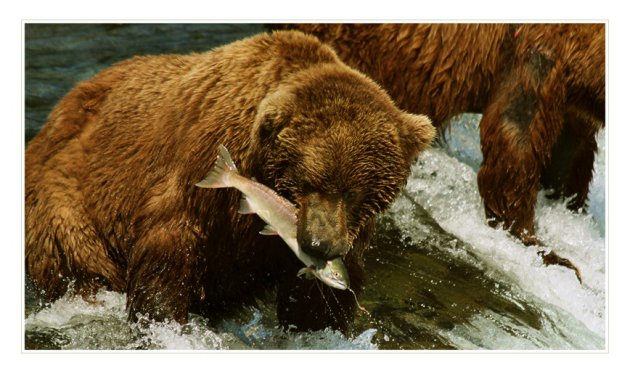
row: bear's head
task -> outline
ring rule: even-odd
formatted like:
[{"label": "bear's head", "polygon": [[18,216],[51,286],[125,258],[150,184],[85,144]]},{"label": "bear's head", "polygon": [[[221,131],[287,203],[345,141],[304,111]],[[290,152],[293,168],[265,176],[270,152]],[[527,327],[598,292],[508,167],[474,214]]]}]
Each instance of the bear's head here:
[{"label": "bear's head", "polygon": [[428,117],[405,113],[396,107],[386,93],[372,81],[357,72],[339,64],[319,65],[294,75],[270,94],[261,102],[252,132],[253,148],[261,170],[259,178],[298,206],[298,243],[305,252],[318,258],[329,259],[344,255],[349,251],[363,226],[391,204],[406,182],[411,164],[419,153],[430,145],[436,134]]}]

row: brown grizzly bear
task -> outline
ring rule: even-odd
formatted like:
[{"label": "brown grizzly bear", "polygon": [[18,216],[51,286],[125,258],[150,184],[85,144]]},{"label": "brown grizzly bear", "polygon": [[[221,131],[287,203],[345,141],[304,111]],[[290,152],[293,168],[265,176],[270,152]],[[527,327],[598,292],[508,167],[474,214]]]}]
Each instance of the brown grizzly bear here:
[{"label": "brown grizzly bear", "polygon": [[240,193],[233,189],[211,190],[194,187],[212,168],[220,143],[227,146],[242,174],[257,179],[299,205],[299,243],[305,251],[320,258],[344,257],[352,287],[359,291],[364,283],[363,258],[377,213],[385,209],[404,186],[413,158],[431,143],[436,133],[427,117],[399,111],[385,91],[367,77],[343,64],[331,48],[300,32],[288,31],[258,35],[202,54],[137,57],[115,65],[73,88],[50,114],[48,122],[26,148],[26,272],[49,300],[57,298],[72,285],[75,291],[87,295],[102,287],[126,293],[130,321],[142,318],[186,322],[189,311],[217,318],[255,301],[257,295],[278,286],[277,311],[280,323],[303,330],[331,327],[346,330],[354,312],[354,299],[348,291],[335,290],[295,276],[301,263],[279,238],[258,235],[264,224],[257,216],[237,214]]},{"label": "brown grizzly bear", "polygon": [[554,189],[556,197],[570,197],[570,208],[577,210],[585,206],[597,146],[595,139],[597,131],[604,126],[605,106],[605,24],[296,24],[292,25],[272,25],[273,28],[296,28],[311,33],[332,46],[345,63],[367,74],[384,87],[403,110],[428,115],[436,126],[443,130],[452,116],[465,112],[482,112],[483,116],[480,126],[483,163],[478,174],[478,183],[489,223],[495,226],[501,224],[526,244],[537,244],[533,224],[535,204],[539,187]]}]

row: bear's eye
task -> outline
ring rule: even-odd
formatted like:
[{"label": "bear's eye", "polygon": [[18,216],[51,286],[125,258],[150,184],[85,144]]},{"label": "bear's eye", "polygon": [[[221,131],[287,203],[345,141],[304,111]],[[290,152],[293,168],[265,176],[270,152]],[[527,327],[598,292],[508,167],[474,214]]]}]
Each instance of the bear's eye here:
[{"label": "bear's eye", "polygon": [[311,184],[307,182],[303,182],[301,188],[301,193],[306,194],[312,193],[316,191],[315,187]]},{"label": "bear's eye", "polygon": [[356,192],[348,190],[348,191],[343,192],[342,196],[344,200],[348,201],[353,200],[356,196]]}]

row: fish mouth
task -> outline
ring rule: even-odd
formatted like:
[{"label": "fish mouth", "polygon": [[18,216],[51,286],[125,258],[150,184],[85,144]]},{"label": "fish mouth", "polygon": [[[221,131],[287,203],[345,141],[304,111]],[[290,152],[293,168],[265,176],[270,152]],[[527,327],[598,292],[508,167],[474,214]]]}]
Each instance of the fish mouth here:
[{"label": "fish mouth", "polygon": [[326,281],[326,284],[331,287],[342,290],[346,290],[348,287],[348,285],[340,281]]},{"label": "fish mouth", "polygon": [[345,205],[342,199],[332,196],[326,195],[319,193],[311,193],[297,199],[300,208],[298,212],[297,239],[301,249],[310,256],[324,260],[329,260],[346,255],[350,249],[349,236],[347,228],[346,211]]}]

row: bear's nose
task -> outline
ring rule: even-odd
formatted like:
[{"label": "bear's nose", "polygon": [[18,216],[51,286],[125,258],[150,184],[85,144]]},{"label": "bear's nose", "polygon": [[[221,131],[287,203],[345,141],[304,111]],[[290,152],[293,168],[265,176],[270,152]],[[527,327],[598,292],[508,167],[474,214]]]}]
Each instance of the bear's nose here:
[{"label": "bear's nose", "polygon": [[298,223],[297,236],[300,247],[304,252],[313,257],[324,260],[328,260],[343,256],[349,251],[348,236],[346,224],[345,208],[341,200],[333,197],[327,197],[321,194],[313,193],[300,198],[300,209],[298,215]]}]

